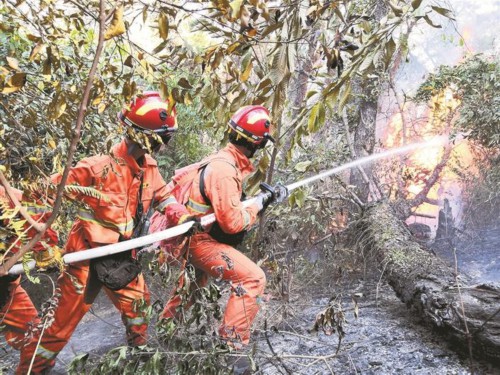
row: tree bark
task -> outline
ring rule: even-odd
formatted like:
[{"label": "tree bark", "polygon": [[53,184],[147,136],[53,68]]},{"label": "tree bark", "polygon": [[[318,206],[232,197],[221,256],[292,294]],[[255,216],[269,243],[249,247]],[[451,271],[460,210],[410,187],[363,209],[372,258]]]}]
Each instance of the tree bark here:
[{"label": "tree bark", "polygon": [[457,272],[413,240],[410,233],[389,205],[385,203],[377,203],[367,208],[356,229],[357,243],[365,250],[373,251],[384,273],[384,277],[393,288],[400,299],[419,314],[422,318],[443,333],[461,350],[465,350],[477,357],[500,365],[500,286],[496,284],[467,285],[467,278],[463,275],[457,276]]}]

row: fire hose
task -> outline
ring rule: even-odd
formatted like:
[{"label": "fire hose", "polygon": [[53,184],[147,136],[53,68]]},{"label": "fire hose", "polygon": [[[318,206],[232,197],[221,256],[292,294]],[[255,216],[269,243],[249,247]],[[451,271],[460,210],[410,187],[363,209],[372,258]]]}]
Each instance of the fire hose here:
[{"label": "fire hose", "polygon": [[[194,221],[190,221],[165,230],[129,240],[81,251],[65,254],[62,259],[66,265],[114,254],[145,246],[160,241],[176,237],[185,233],[194,225]],[[289,184],[284,187],[290,192],[296,189],[348,169],[374,161],[409,152],[420,148],[433,147],[446,143],[449,140],[445,137],[437,137],[430,141],[412,144],[368,156],[325,171],[305,179]],[[16,275],[23,273],[26,268],[31,269],[35,269],[36,261],[30,261],[26,264],[16,264],[9,270],[9,274]],[[216,221],[215,215],[211,213],[200,218],[200,224],[204,227]],[[242,202],[244,207],[248,207],[254,203],[257,197],[254,197]],[[272,194],[270,191],[266,191],[260,194]]]}]

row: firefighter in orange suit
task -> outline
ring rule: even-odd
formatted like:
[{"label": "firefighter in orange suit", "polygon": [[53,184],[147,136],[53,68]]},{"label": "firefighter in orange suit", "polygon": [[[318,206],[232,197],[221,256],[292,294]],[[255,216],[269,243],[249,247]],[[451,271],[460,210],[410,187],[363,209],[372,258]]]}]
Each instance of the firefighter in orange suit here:
[{"label": "firefighter in orange suit", "polygon": [[[28,295],[20,284],[20,275],[7,275],[0,277],[0,326],[3,333],[8,344],[17,349],[21,348],[25,339],[25,334],[31,324],[34,326],[38,324],[39,320],[37,311]],[[33,247],[38,266],[45,267],[55,264],[57,260],[60,260],[61,255],[57,247],[58,237],[57,233],[50,228],[45,231],[43,239]],[[32,218],[36,221],[41,221],[45,220],[51,209],[46,205],[40,204],[24,197],[20,190],[14,189],[16,199],[25,207]],[[5,212],[8,208],[13,209],[14,205],[7,196],[4,188],[0,185],[0,216],[6,219],[9,215]],[[15,253],[22,244],[11,237],[9,238],[2,238],[2,244],[5,246],[3,254],[7,252]],[[27,239],[36,234],[36,230],[26,223],[25,228],[27,231]],[[6,228],[8,223],[3,222]]]},{"label": "firefighter in orange suit", "polygon": [[[191,237],[188,252],[188,260],[197,270],[197,288],[205,285],[209,276],[231,282],[232,290],[219,331],[220,336],[234,347],[241,347],[249,343],[251,325],[259,309],[259,298],[264,291],[266,280],[263,270],[251,260],[232,246],[234,235],[246,230],[256,222],[259,212],[269,203],[267,195],[259,195],[254,204],[244,209],[241,201],[243,180],[254,170],[250,160],[257,150],[264,147],[268,139],[272,139],[270,135],[271,120],[267,109],[261,106],[245,106],[236,112],[229,121],[229,142],[227,146],[204,160],[209,161],[205,168],[200,170],[193,182],[187,205],[188,211],[198,217],[214,212],[217,222],[204,232],[195,234]],[[165,320],[181,318],[181,296],[174,292],[164,309],[162,316]],[[181,278],[180,287],[185,282]]]},{"label": "firefighter in orange suit", "polygon": [[[80,194],[72,197],[83,203],[68,237],[66,252],[74,252],[114,243],[132,238],[138,207],[142,202],[142,211],[147,212],[152,202],[156,210],[163,211],[169,206],[169,216],[177,221],[187,217],[187,212],[184,206],[177,203],[175,198],[171,197],[159,172],[157,162],[148,154],[160,149],[162,145],[167,144],[177,127],[175,109],[169,110],[168,102],[161,99],[158,92],[145,92],[138,96],[117,115],[127,134],[121,142],[113,146],[109,155],[101,155],[83,159],[71,169],[67,184],[91,187],[99,191],[102,196]],[[112,290],[96,282],[94,275],[90,270],[89,261],[83,261],[68,266],[57,282],[62,294],[55,312],[53,324],[45,330],[35,354],[39,337],[34,337],[30,344],[22,348],[20,363],[16,373],[26,373],[33,355],[35,355],[32,373],[40,373],[54,366],[56,357],[69,340],[78,323],[90,308],[98,292],[102,287],[122,316],[122,320],[126,328],[127,341],[131,347],[146,344],[147,325],[145,313],[137,309],[137,302],[149,303],[149,294],[142,273],[120,290]],[[56,175],[51,178],[56,183],[61,180],[61,175]]]}]

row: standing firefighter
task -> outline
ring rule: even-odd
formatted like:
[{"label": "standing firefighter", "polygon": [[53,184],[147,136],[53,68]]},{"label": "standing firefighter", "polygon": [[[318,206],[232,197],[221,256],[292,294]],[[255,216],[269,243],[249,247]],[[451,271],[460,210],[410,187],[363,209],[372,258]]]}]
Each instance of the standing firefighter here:
[{"label": "standing firefighter", "polygon": [[[5,336],[7,343],[16,349],[20,349],[24,343],[25,335],[30,325],[36,325],[39,321],[37,311],[28,295],[20,284],[20,276],[5,275],[0,277],[0,330]],[[8,257],[8,253],[15,253],[22,244],[10,231],[10,221],[17,219],[22,220],[19,216],[14,214],[15,205],[7,196],[4,188],[0,186],[0,217],[2,230],[2,254]],[[47,267],[60,262],[61,255],[57,247],[58,235],[53,229],[47,229],[41,241],[34,246],[35,258],[39,267]],[[24,198],[21,191],[13,189],[16,198],[26,209],[29,215],[36,221],[44,221],[50,212],[50,207]],[[36,230],[26,222],[23,228],[26,232],[27,239],[36,234]]]},{"label": "standing firefighter", "polygon": [[[188,212],[168,192],[165,182],[159,173],[157,163],[149,154],[167,144],[177,128],[175,109],[169,110],[168,102],[161,99],[157,92],[145,92],[136,98],[117,115],[119,119],[126,128],[126,135],[121,142],[113,146],[109,155],[101,155],[82,159],[70,172],[67,184],[92,188],[100,194],[76,194],[71,197],[83,203],[68,238],[65,251],[69,253],[115,243],[140,235],[143,215],[153,205],[157,211],[163,211],[169,206],[169,219],[176,223]],[[35,354],[32,373],[40,373],[54,366],[55,358],[67,343],[76,327],[90,307],[102,286],[121,314],[126,330],[128,345],[138,346],[146,343],[147,324],[145,313],[137,308],[140,303],[149,303],[149,293],[137,262],[131,253],[127,252],[90,261],[84,261],[69,265],[58,280],[61,296],[54,314],[54,322],[45,331],[36,350],[39,337],[35,337],[21,352],[21,358],[17,373],[26,373]],[[61,175],[54,175],[51,180],[57,184],[61,179]]]},{"label": "standing firefighter", "polygon": [[[217,222],[204,232],[195,234],[189,239],[188,260],[197,270],[197,288],[206,285],[209,276],[231,282],[232,290],[219,331],[220,336],[232,346],[238,348],[249,343],[251,325],[259,309],[258,300],[264,290],[266,282],[264,271],[251,260],[231,246],[240,235],[257,221],[258,213],[273,199],[267,195],[262,194],[257,197],[256,202],[245,209],[241,203],[243,181],[254,169],[250,160],[258,150],[264,147],[270,138],[271,122],[268,110],[261,106],[246,106],[237,111],[229,121],[229,145],[197,164],[199,168],[193,180],[186,205],[190,213],[196,218],[214,212]],[[173,293],[162,314],[164,319],[179,319],[181,299],[179,294]],[[180,279],[180,288],[184,284],[184,280]]]}]

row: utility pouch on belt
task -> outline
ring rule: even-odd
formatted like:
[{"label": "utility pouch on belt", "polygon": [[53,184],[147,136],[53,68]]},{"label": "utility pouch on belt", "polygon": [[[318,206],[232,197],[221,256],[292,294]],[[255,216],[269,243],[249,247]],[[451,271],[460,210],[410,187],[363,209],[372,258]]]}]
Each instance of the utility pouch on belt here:
[{"label": "utility pouch on belt", "polygon": [[[100,258],[92,259],[90,262],[91,271],[95,276],[103,285],[112,290],[119,290],[124,288],[137,277],[142,271],[140,263],[132,254],[133,250],[123,252],[106,256]],[[145,216],[143,212],[142,193],[142,189],[143,181],[141,176],[140,186],[138,196],[138,203],[135,217],[137,221],[131,238],[136,238],[142,236],[145,232],[149,231],[149,217],[152,213],[154,204],[154,195],[148,212]]]},{"label": "utility pouch on belt", "polygon": [[90,260],[90,264],[91,270],[93,274],[104,286],[112,290],[119,290],[124,288],[137,277],[141,272],[141,265],[132,255],[132,250]]}]

